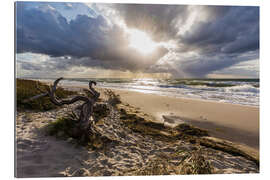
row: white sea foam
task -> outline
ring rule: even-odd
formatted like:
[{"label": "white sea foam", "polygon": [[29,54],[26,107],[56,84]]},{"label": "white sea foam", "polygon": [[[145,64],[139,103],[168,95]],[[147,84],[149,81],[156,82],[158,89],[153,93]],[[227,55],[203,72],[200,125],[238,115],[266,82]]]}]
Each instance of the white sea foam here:
[{"label": "white sea foam", "polygon": [[255,93],[259,93],[259,88],[257,88],[251,85],[247,84],[243,85],[241,85],[230,87],[225,88],[226,91],[237,92],[246,92]]}]

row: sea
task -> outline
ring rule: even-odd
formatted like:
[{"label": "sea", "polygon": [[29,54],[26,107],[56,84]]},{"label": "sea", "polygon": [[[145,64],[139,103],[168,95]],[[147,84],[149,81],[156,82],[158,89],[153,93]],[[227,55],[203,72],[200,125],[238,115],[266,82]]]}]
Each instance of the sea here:
[{"label": "sea", "polygon": [[[137,92],[153,94],[178,98],[187,98],[207,100],[221,102],[244,105],[253,106],[259,106],[259,102],[260,86],[259,79],[144,79],[110,78],[66,78],[59,84],[66,85],[82,86],[88,85],[89,80],[97,81],[97,87],[114,89],[135,91]],[[47,79],[33,78],[37,80],[49,82],[52,82],[56,79]]]}]

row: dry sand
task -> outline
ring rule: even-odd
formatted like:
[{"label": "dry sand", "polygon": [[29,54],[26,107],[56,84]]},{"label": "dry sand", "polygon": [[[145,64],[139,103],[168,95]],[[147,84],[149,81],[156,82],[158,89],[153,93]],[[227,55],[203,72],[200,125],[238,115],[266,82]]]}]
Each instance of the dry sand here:
[{"label": "dry sand", "polygon": [[15,173],[16,177],[52,177],[65,176],[67,171],[73,166],[78,168],[82,168],[82,163],[81,165],[80,159],[88,155],[89,152],[84,148],[75,146],[69,142],[60,140],[55,137],[49,136],[45,136],[42,130],[44,126],[53,121],[58,117],[63,116],[67,111],[67,107],[60,110],[62,111],[53,110],[49,112],[40,112],[35,113],[31,112],[18,112],[16,120],[16,147],[15,151],[16,159],[16,171]]}]

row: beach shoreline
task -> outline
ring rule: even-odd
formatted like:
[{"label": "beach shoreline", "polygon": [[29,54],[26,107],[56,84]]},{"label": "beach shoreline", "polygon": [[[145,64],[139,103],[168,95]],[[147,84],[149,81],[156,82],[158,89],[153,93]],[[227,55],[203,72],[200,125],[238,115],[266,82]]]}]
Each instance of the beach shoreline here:
[{"label": "beach shoreline", "polygon": [[[205,102],[225,104],[233,105],[245,107],[255,108],[259,109],[260,107],[261,106],[246,104],[239,104],[228,102],[224,102],[210,99],[206,99],[191,97],[184,97],[167,95],[161,94],[157,94],[149,92],[144,92],[131,89],[125,89],[110,87],[102,87],[98,86],[94,88],[100,90],[109,89],[110,89],[116,92],[132,92],[136,93],[153,95],[158,96],[167,97],[176,99],[187,100],[201,101]],[[64,84],[62,85],[58,85],[60,86],[67,89],[75,91],[80,91],[81,89],[88,88],[88,85],[77,85],[68,84],[70,85]],[[51,83],[40,81],[48,85],[52,84]]]},{"label": "beach shoreline", "polygon": [[[246,105],[233,104],[229,103],[206,100],[186,98],[164,96],[155,94],[137,92],[130,90],[122,90],[110,88],[99,88],[95,88],[102,93],[106,89],[112,89],[117,94],[119,94],[122,102],[133,106],[141,110],[145,113],[153,116],[157,122],[164,122],[163,116],[168,116],[176,122],[180,120],[198,127],[207,130],[211,136],[231,141],[240,145],[246,146],[257,152],[259,151],[259,107]],[[72,90],[78,90],[84,88],[89,88],[86,86],[81,86],[63,85],[62,87]]]},{"label": "beach shoreline", "polygon": [[[178,98],[198,99],[202,100],[228,103],[232,104],[236,104],[259,107],[259,81],[256,79],[249,80],[247,79],[236,80],[232,79],[227,80],[211,79],[206,80],[194,79],[137,79],[115,78],[104,79],[100,78],[92,79],[93,80],[97,82],[96,88],[108,88],[118,90],[127,90],[136,92],[140,92],[150,94],[154,94],[171,97]],[[87,80],[92,80],[90,79],[82,79],[78,78],[73,79],[65,78],[61,83],[65,86],[83,86],[87,85]],[[47,83],[51,83],[55,79],[43,79],[45,80],[37,79]]]},{"label": "beach shoreline", "polygon": [[255,107],[210,101],[204,101],[196,99],[173,98],[169,97],[127,91],[115,90],[116,93],[119,94],[123,102],[128,103],[135,107],[140,107],[144,112],[154,116],[159,121],[163,120],[162,116],[166,115],[169,116],[173,116],[198,127],[209,131],[210,135],[238,143],[243,144],[259,150],[259,108]]}]

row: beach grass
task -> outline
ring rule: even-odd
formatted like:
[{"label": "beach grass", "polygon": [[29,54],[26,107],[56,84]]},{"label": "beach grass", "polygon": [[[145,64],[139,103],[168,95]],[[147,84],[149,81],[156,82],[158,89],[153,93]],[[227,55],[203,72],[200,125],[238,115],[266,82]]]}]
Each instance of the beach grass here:
[{"label": "beach grass", "polygon": [[[37,83],[40,88],[41,89],[45,91],[49,88],[49,86],[43,83],[37,81],[21,79],[16,79],[16,98],[17,108],[18,110],[22,109],[35,110],[44,111],[54,109],[58,107],[56,106],[50,102],[49,97],[43,97],[31,101],[27,101],[27,99],[42,93],[36,88]],[[58,87],[56,91],[56,96],[60,98],[65,98],[69,96],[77,94],[77,92],[64,89],[60,87]]]},{"label": "beach grass", "polygon": [[52,136],[55,135],[61,137],[68,137],[71,129],[76,126],[76,121],[70,118],[66,117],[62,117],[60,118],[59,118],[55,121],[48,124],[47,129],[47,133]]},{"label": "beach grass", "polygon": [[[200,154],[202,154],[199,148],[198,150],[179,152],[174,153],[169,156],[163,153],[158,154],[156,157],[149,161],[145,167],[134,173],[137,175],[161,175],[180,174],[184,175],[191,174],[212,174],[213,172],[213,168],[209,162]],[[181,158],[181,160],[178,166],[174,166],[173,167],[172,162],[174,158]]]}]

